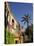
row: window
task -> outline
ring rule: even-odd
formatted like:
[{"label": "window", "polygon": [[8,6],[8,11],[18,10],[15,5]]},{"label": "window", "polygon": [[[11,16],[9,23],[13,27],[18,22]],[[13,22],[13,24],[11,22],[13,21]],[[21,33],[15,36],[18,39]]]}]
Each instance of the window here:
[{"label": "window", "polygon": [[15,43],[17,44],[18,42],[16,39]]},{"label": "window", "polygon": [[12,23],[14,23],[14,19],[12,19]]},{"label": "window", "polygon": [[14,19],[12,19],[12,28],[14,28]]}]

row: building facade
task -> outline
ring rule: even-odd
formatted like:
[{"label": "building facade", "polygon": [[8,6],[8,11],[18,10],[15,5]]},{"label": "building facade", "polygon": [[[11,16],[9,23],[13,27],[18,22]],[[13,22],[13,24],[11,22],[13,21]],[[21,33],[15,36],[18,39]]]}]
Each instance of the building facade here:
[{"label": "building facade", "polygon": [[[20,31],[20,25],[19,22],[16,19],[9,7],[8,3],[6,3],[6,8],[5,9],[6,9],[6,15],[5,16],[6,16],[6,27],[8,32],[9,32],[15,36],[9,35],[8,33],[7,34],[9,35],[9,38],[7,39],[7,38],[6,39],[7,39],[7,43],[12,43],[13,42],[13,43],[23,43],[23,36],[20,36],[19,30]],[[13,39],[13,41],[10,40]],[[14,39],[13,38],[14,38]],[[9,39],[9,40],[8,40]]]}]

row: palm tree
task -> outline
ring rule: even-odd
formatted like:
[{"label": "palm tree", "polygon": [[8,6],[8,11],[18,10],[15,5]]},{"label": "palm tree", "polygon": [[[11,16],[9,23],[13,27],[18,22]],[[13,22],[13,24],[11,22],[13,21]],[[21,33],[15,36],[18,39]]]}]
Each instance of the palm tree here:
[{"label": "palm tree", "polygon": [[24,14],[24,18],[23,16],[21,22],[24,22],[24,25],[27,21],[27,28],[29,24],[29,20],[31,20],[29,14],[25,15]]},{"label": "palm tree", "polygon": [[[27,29],[29,25],[29,20],[31,20],[30,16],[29,15],[28,13],[27,15],[23,15],[25,16],[21,18],[23,19],[20,21],[25,23],[23,24],[27,23]],[[23,37],[25,38],[25,32]],[[29,31],[29,30],[30,29],[26,30]],[[27,33],[29,33],[28,31]],[[23,33],[22,32],[22,34],[23,34]]]}]

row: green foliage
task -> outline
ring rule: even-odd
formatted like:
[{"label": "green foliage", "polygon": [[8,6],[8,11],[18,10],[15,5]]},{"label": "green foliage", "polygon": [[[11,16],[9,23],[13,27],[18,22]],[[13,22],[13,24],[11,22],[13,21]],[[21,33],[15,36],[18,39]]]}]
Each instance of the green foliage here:
[{"label": "green foliage", "polygon": [[14,41],[15,37],[14,34],[10,33],[11,32],[6,30],[6,44],[14,44],[15,42]]}]

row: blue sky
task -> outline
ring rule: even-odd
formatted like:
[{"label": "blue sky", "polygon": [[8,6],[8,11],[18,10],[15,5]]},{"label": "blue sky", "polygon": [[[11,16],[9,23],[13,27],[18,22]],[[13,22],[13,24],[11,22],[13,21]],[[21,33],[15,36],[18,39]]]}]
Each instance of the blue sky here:
[{"label": "blue sky", "polygon": [[33,7],[32,3],[24,3],[12,2],[7,3],[9,4],[9,7],[10,9],[13,13],[17,20],[20,24],[22,26],[26,28],[27,26],[27,24],[24,25],[24,23],[20,21],[23,19],[20,17],[22,17],[26,14],[29,14],[31,19],[32,19],[32,20],[29,21],[32,23],[33,18]]}]

